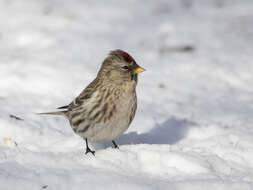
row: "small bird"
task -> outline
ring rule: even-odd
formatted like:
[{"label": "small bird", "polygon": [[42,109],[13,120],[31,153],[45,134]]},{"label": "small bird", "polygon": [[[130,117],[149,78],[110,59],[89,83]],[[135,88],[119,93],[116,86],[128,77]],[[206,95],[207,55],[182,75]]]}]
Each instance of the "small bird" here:
[{"label": "small bird", "polygon": [[127,52],[120,50],[115,50],[110,52],[107,58],[104,60],[96,78],[68,105],[57,108],[62,110],[57,112],[39,113],[42,114],[61,115],[66,117],[69,121],[73,131],[84,139],[86,143],[86,150],[85,154],[89,153],[89,152],[95,155],[95,151],[89,148],[88,142],[95,142],[112,141],[114,148],[118,148],[118,146],[114,140],[127,130],[133,119],[134,118],[137,106],[136,88],[138,76],[137,75],[145,70],[137,64],[135,60]]}]

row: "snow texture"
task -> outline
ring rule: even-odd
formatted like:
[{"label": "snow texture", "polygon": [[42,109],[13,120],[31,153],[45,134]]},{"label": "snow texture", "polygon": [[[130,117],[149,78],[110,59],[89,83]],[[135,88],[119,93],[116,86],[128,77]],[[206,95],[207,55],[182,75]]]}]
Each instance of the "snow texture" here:
[{"label": "snow texture", "polygon": [[[0,158],[0,190],[13,190],[42,189],[55,190],[106,189],[137,190],[141,189],[182,190],[190,189],[199,190],[253,190],[253,184],[253,92],[252,88],[253,84],[253,0],[175,0],[139,1],[135,0],[123,1],[110,0],[106,1],[78,0],[74,1],[60,0],[0,0]],[[110,142],[91,144],[92,148],[96,149],[96,156],[85,155],[85,142],[72,131],[65,118],[35,115],[39,112],[54,111],[56,107],[68,104],[93,80],[103,60],[110,50],[122,49],[130,53],[146,71],[140,74],[137,90],[138,100],[138,108],[136,116],[130,127],[117,141],[120,146],[119,150],[113,149]]]}]

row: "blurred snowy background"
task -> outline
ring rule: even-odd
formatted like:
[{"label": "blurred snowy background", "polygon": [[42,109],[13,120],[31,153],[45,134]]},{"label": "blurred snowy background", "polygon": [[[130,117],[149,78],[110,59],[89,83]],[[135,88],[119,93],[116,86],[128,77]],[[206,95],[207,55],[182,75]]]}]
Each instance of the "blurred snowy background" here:
[{"label": "blurred snowy background", "polygon": [[[81,0],[70,1],[64,0],[0,0],[0,186],[0,190],[43,189],[53,190],[62,189],[160,189],[183,190],[187,189],[202,190],[253,190],[253,88],[253,0],[171,0],[143,1],[137,0],[119,1],[113,0],[103,1]],[[112,149],[108,143],[92,145],[97,149],[95,157],[84,154],[84,141],[73,133],[68,123],[64,118],[39,116],[33,113],[48,111],[52,111],[57,107],[70,103],[95,76],[104,58],[112,49],[122,49],[130,53],[146,71],[140,75],[137,89],[138,97],[138,110],[134,121],[127,132],[116,140],[120,145],[120,150]]]}]

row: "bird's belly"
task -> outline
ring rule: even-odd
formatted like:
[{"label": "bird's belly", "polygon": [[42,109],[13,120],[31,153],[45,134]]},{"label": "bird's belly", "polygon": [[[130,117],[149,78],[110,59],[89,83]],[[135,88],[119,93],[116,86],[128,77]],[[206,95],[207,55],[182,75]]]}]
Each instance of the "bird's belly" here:
[{"label": "bird's belly", "polygon": [[120,136],[123,132],[127,130],[128,126],[129,125],[122,125],[114,126],[106,125],[108,126],[103,125],[105,126],[101,126],[101,130],[93,136],[92,137],[88,137],[88,140],[91,142],[95,142],[110,141]]},{"label": "bird's belly", "polygon": [[130,116],[131,118],[131,112],[134,110],[135,113],[136,106],[135,102],[131,99],[130,100],[127,104],[123,105],[118,105],[117,104],[115,113],[110,120],[104,123],[98,124],[97,124],[96,128],[96,132],[91,136],[87,139],[91,142],[110,141],[118,137],[127,130],[131,122]]}]

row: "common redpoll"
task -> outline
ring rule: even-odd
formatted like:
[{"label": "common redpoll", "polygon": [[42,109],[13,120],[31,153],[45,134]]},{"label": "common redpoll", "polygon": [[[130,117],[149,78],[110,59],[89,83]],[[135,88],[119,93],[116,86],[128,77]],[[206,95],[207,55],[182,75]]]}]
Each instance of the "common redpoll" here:
[{"label": "common redpoll", "polygon": [[74,132],[83,138],[86,142],[86,154],[90,152],[95,156],[95,151],[91,150],[88,145],[88,141],[93,142],[111,141],[116,149],[118,147],[114,139],[120,136],[125,131],[126,131],[134,118],[137,106],[136,90],[137,80],[137,74],[144,71],[129,54],[121,50],[117,50],[110,52],[109,56],[104,60],[96,78],[83,90],[79,96],[72,101],[69,105],[57,108],[63,111],[44,113],[41,114],[63,115],[68,119]]}]

